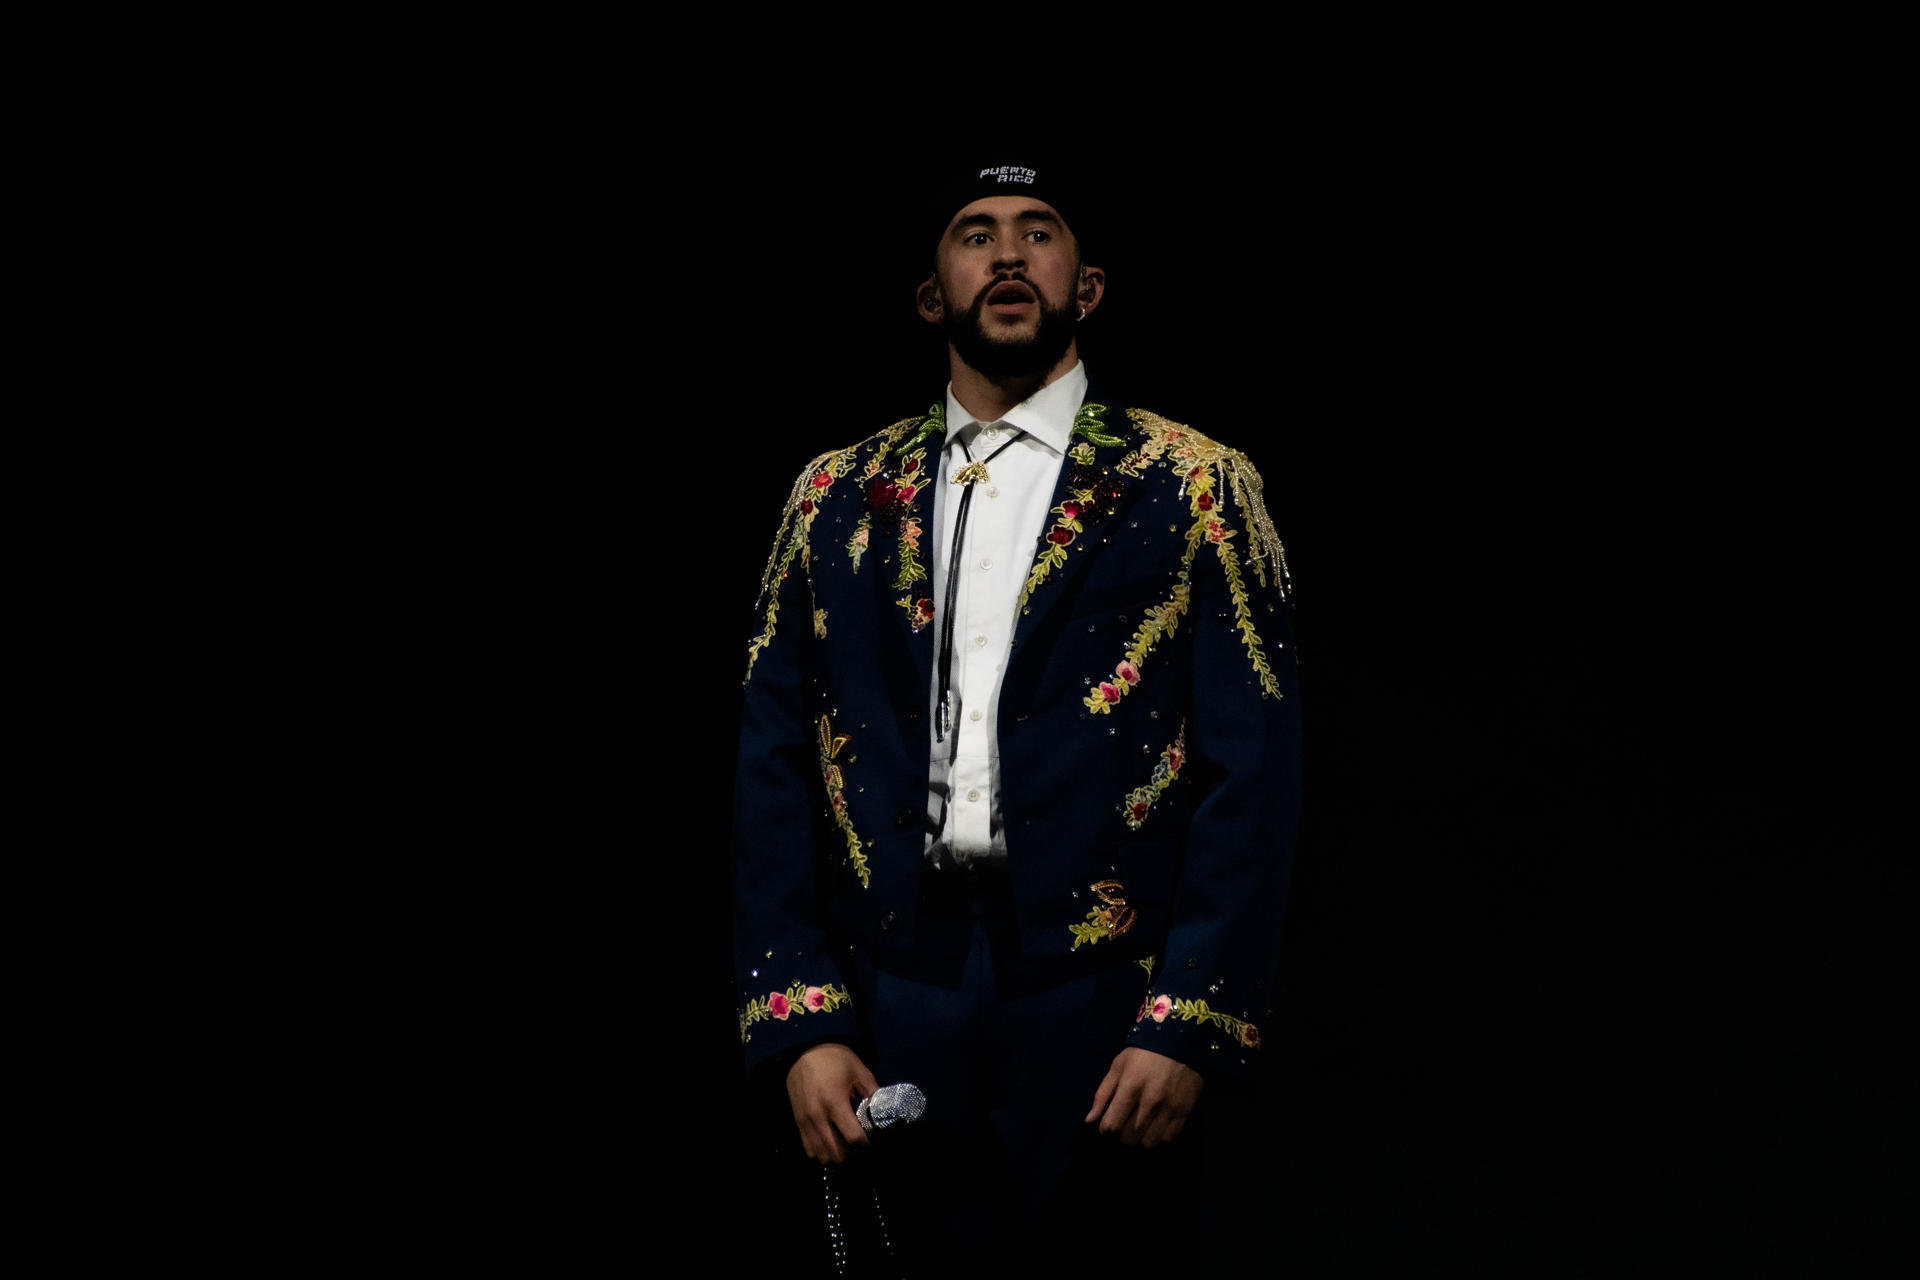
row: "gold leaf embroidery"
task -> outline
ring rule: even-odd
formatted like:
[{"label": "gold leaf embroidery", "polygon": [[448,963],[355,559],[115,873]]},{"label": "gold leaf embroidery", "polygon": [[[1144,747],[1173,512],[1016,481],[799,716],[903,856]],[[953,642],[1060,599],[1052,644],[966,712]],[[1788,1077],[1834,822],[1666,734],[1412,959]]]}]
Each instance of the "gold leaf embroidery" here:
[{"label": "gold leaf embroidery", "polygon": [[750,1041],[749,1029],[756,1022],[771,1020],[784,1021],[792,1015],[809,1013],[834,1012],[852,1000],[847,991],[831,983],[818,987],[797,981],[784,991],[776,991],[748,1003],[739,1014],[742,1043]]},{"label": "gold leaf embroidery", "polygon": [[1118,937],[1129,931],[1135,922],[1135,914],[1126,902],[1123,885],[1117,880],[1101,880],[1090,886],[1101,905],[1088,912],[1087,923],[1070,924],[1068,928],[1074,939],[1071,949],[1076,949],[1083,943],[1091,944],[1105,937]]},{"label": "gold leaf embroidery", "polygon": [[1249,1022],[1210,1008],[1204,999],[1177,999],[1163,995],[1156,997],[1150,994],[1143,1004],[1139,1020],[1149,1016],[1157,1023],[1163,1022],[1172,1015],[1182,1020],[1214,1025],[1225,1031],[1238,1045],[1248,1048],[1259,1048],[1260,1036],[1257,1026]]},{"label": "gold leaf embroidery", "polygon": [[1175,740],[1164,750],[1155,765],[1148,783],[1128,793],[1123,806],[1125,820],[1130,828],[1137,830],[1144,824],[1152,805],[1176,779],[1185,762],[1184,725],[1183,721]]},{"label": "gold leaf embroidery", "polygon": [[829,806],[836,825],[840,828],[845,838],[852,867],[863,888],[869,885],[870,873],[863,845],[851,823],[844,792],[844,776],[834,760],[850,738],[846,735],[833,735],[829,716],[822,715],[818,723],[821,771],[828,795]]}]

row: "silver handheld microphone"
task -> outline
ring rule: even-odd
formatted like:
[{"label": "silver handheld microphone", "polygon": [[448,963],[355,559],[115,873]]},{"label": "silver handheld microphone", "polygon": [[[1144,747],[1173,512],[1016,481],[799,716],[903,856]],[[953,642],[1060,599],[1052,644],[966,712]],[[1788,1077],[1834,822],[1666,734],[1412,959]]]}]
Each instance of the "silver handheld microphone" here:
[{"label": "silver handheld microphone", "polygon": [[890,1127],[910,1124],[920,1118],[926,1107],[926,1097],[920,1089],[912,1084],[901,1083],[882,1086],[858,1104],[856,1115],[859,1123],[865,1132],[872,1134]]}]

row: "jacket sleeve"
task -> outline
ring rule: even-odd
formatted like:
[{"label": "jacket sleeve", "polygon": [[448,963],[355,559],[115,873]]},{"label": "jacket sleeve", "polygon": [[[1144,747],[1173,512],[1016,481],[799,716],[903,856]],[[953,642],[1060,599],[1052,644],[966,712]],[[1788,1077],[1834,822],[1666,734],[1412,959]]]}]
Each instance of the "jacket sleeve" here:
[{"label": "jacket sleeve", "polygon": [[1191,697],[1186,742],[1195,794],[1185,854],[1174,892],[1167,942],[1128,1044],[1172,1057],[1208,1075],[1249,1076],[1255,1070],[1277,962],[1284,895],[1297,827],[1300,786],[1300,717],[1284,558],[1261,501],[1257,473],[1236,454],[1187,490],[1201,544],[1191,564]]},{"label": "jacket sleeve", "polygon": [[829,952],[817,876],[817,815],[827,802],[826,761],[806,700],[814,654],[807,515],[800,507],[806,481],[818,470],[818,461],[803,472],[780,528],[755,610],[735,785],[732,843],[735,968],[742,1042],[748,1070],[822,1040],[856,1040],[855,1014],[843,971]]}]

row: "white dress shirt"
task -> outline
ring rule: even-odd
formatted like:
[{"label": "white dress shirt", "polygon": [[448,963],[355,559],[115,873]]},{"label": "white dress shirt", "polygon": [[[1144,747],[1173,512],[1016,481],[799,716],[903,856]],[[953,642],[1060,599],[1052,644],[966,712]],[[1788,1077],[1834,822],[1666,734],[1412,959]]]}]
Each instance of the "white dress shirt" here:
[{"label": "white dress shirt", "polygon": [[[947,435],[942,454],[933,545],[932,593],[936,650],[929,698],[932,744],[927,855],[938,863],[943,852],[959,863],[1006,859],[997,735],[998,698],[1014,635],[1020,593],[1043,530],[1051,523],[1051,499],[1088,382],[1083,363],[989,423],[981,423],[959,404],[949,383],[946,399]],[[940,735],[939,692],[940,664],[950,659],[938,649],[944,633],[949,570],[961,493],[949,480],[968,460],[960,439],[965,432],[973,461],[987,460],[988,480],[974,483],[953,606],[950,718],[943,739]]]}]

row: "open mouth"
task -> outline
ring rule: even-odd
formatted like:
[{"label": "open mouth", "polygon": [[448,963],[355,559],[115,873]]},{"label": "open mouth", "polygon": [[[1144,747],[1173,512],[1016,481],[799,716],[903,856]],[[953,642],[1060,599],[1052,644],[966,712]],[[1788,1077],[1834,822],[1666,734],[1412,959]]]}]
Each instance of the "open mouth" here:
[{"label": "open mouth", "polygon": [[1018,281],[1006,281],[993,286],[986,299],[988,306],[1001,313],[1014,313],[1037,301],[1036,296],[1028,285]]}]

